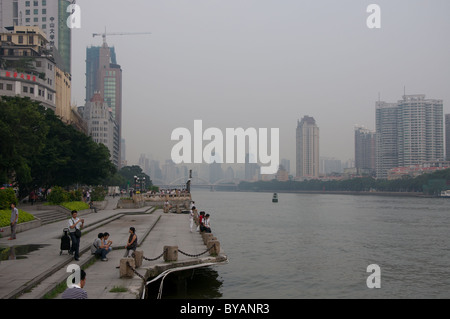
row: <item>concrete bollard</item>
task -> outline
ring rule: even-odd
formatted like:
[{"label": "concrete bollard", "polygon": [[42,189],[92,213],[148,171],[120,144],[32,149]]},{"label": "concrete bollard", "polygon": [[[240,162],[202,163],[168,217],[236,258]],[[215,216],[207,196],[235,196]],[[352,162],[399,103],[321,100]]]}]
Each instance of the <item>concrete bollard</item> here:
[{"label": "concrete bollard", "polygon": [[178,246],[164,246],[164,261],[168,262],[171,261],[177,261],[178,259]]},{"label": "concrete bollard", "polygon": [[134,258],[122,258],[120,261],[120,278],[127,277],[127,278],[131,278],[135,275],[133,271],[127,264],[127,261],[131,266],[131,267],[135,268],[135,262]]},{"label": "concrete bollard", "polygon": [[143,258],[143,251],[139,250],[137,250],[134,252],[135,268],[140,268],[138,267],[142,266]]},{"label": "concrete bollard", "polygon": [[212,239],[213,235],[212,233],[205,233],[201,236],[203,236],[203,239],[205,246],[210,239],[211,237]]},{"label": "concrete bollard", "polygon": [[[216,240],[209,240],[207,244],[207,248],[211,250],[209,250],[210,255],[218,255],[220,252],[220,242]],[[211,248],[214,244],[214,248],[211,249]]]}]

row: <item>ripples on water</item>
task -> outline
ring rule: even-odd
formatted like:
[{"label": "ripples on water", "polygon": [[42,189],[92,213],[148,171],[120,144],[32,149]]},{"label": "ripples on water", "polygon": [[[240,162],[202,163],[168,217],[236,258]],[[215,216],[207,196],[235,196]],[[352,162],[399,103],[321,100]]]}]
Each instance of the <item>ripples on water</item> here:
[{"label": "ripples on water", "polygon": [[[271,203],[272,193],[211,192],[194,190],[193,195],[197,208],[211,214],[212,228],[229,260],[229,264],[213,267],[214,275],[210,282],[205,281],[205,285],[218,285],[220,293],[214,295],[215,298],[236,298],[240,299],[261,298],[285,299],[290,298],[450,298],[450,251],[449,228],[450,216],[449,199],[440,199],[339,195],[279,194],[279,203]],[[366,280],[369,275],[366,271],[369,264],[378,264],[381,269],[381,289],[367,289]]]}]

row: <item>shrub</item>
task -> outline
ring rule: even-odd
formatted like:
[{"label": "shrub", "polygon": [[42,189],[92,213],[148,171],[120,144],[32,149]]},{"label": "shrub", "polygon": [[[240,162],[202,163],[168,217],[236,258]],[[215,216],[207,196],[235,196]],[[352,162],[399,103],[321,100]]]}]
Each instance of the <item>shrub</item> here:
[{"label": "shrub", "polygon": [[[11,210],[7,210],[0,210],[0,227],[6,227],[10,225]],[[31,221],[35,219],[36,218],[32,215],[20,209],[19,210],[19,215],[18,224]]]},{"label": "shrub", "polygon": [[68,193],[69,197],[69,201],[74,202],[83,200],[82,199],[82,194],[81,190],[73,190]]},{"label": "shrub", "polygon": [[91,193],[91,200],[94,201],[102,201],[105,199],[106,193],[105,189],[101,186],[98,186],[94,188]]},{"label": "shrub", "polygon": [[1,189],[0,192],[0,210],[2,209],[6,209],[10,208],[10,204],[14,202],[17,206],[17,198],[13,189],[11,188],[7,188],[5,189]]},{"label": "shrub", "polygon": [[54,186],[51,190],[50,194],[47,197],[48,202],[54,204],[60,204],[64,202],[68,202],[70,198],[69,194],[65,190],[58,186]]}]

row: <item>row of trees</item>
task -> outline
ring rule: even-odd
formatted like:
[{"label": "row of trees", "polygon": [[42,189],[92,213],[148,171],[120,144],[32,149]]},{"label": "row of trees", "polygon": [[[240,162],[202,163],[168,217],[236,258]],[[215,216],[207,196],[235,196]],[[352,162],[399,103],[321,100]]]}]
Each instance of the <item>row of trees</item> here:
[{"label": "row of trees", "polygon": [[372,177],[363,177],[344,180],[323,181],[319,180],[293,181],[282,182],[275,180],[269,181],[247,182],[242,182],[238,185],[240,190],[264,191],[355,191],[357,192],[374,190],[384,192],[423,192],[429,194],[438,194],[443,190],[450,188],[450,169],[447,169],[428,174],[423,174],[414,178],[410,177],[406,177],[401,179],[392,180],[382,179],[376,179]]},{"label": "row of trees", "polygon": [[0,184],[12,184],[19,187],[20,198],[26,195],[36,187],[48,188],[56,184],[63,187],[76,184],[97,185],[116,172],[116,168],[110,159],[109,149],[105,145],[95,143],[92,138],[64,123],[50,110],[46,109],[38,103],[28,98],[8,97],[3,96],[0,100]]}]

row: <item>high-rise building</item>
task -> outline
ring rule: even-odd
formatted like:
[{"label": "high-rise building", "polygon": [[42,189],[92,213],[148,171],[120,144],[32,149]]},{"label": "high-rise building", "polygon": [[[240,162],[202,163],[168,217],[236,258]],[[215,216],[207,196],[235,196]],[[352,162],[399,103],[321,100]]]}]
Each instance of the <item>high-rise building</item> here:
[{"label": "high-rise building", "polygon": [[363,127],[357,126],[355,129],[355,167],[359,173],[365,173],[371,175],[375,173],[376,169],[376,136],[375,132],[367,129]]},{"label": "high-rise building", "polygon": [[305,115],[300,122],[299,120],[296,131],[296,174],[297,178],[319,178],[319,129],[314,118]]},{"label": "high-rise building", "polygon": [[387,178],[387,174],[390,169],[397,167],[404,167],[422,164],[427,161],[439,161],[444,159],[443,124],[443,100],[425,99],[425,95],[404,95],[402,100],[395,103],[376,102],[376,176],[379,178]]},{"label": "high-rise building", "polygon": [[119,167],[119,149],[120,141],[118,131],[118,126],[112,115],[112,111],[104,100],[101,94],[98,91],[87,104],[82,109],[82,115],[88,126],[88,133],[96,143],[102,143],[109,149],[111,162],[117,167]]},{"label": "high-rise building", "polygon": [[[95,92],[101,92],[105,101],[112,110],[113,117],[119,127],[119,138],[122,139],[122,68],[117,64],[115,50],[107,45],[105,40],[101,47],[93,47],[87,48],[86,55],[86,100],[90,100]],[[122,163],[120,159],[118,163]]]},{"label": "high-rise building", "polygon": [[61,67],[63,72],[71,73],[71,30],[67,25],[67,20],[71,13],[67,11],[68,6],[76,1],[70,0],[13,0],[5,1],[0,1],[0,32],[4,32],[6,27],[19,26],[37,26],[46,34],[50,47],[55,47],[61,56],[63,62]]},{"label": "high-rise building", "polygon": [[449,161],[450,161],[450,114],[446,114],[445,117],[445,144],[446,160]]}]

